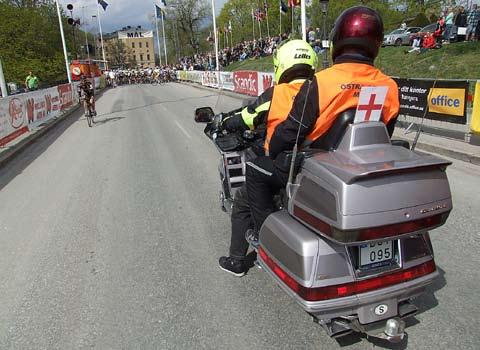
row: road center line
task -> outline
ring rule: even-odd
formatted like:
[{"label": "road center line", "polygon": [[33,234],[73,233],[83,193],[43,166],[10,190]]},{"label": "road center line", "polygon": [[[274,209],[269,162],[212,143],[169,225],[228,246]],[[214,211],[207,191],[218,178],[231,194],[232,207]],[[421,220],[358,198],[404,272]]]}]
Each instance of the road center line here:
[{"label": "road center line", "polygon": [[187,131],[181,126],[179,122],[175,120],[176,121],[174,121],[178,128],[190,139],[191,139],[191,137]]}]

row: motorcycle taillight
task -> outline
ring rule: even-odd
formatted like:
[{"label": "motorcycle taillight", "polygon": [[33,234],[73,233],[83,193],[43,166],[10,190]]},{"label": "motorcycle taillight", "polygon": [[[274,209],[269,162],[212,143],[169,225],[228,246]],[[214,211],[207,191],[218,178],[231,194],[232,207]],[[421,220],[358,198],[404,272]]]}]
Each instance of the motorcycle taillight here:
[{"label": "motorcycle taillight", "polygon": [[262,260],[275,274],[282,282],[286,284],[289,288],[303,299],[307,301],[320,301],[345,297],[380,289],[413,280],[432,273],[436,270],[435,263],[433,259],[408,269],[403,270],[363,280],[337,285],[314,288],[308,288],[301,285],[284,271],[265,251],[261,246],[258,251]]},{"label": "motorcycle taillight", "polygon": [[331,226],[314,215],[310,214],[306,210],[294,205],[293,212],[294,216],[324,235],[332,239],[341,243],[349,243],[375,240],[398,236],[404,234],[428,230],[439,226],[446,221],[449,213],[438,214],[433,216],[411,221],[401,223],[354,230],[341,230]]}]

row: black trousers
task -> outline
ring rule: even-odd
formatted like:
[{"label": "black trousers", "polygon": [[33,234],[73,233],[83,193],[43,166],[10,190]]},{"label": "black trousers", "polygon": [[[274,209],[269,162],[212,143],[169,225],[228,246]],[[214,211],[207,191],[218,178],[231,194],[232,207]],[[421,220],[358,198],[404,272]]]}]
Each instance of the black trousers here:
[{"label": "black trousers", "polygon": [[230,256],[240,259],[244,259],[248,251],[249,245],[245,238],[245,234],[248,229],[253,229],[254,227],[250,206],[248,201],[246,184],[244,185],[235,193],[231,217],[232,232],[231,237],[230,252]]},{"label": "black trousers", "polygon": [[268,157],[259,157],[251,162],[247,163],[246,178],[246,184],[239,189],[235,194],[231,217],[232,231],[230,249],[230,256],[240,259],[244,259],[248,251],[249,245],[245,238],[246,230],[253,229],[259,230],[265,220],[275,209],[273,201],[273,197],[280,189],[285,187],[288,180],[288,173],[281,170],[276,167],[274,161]]},{"label": "black trousers", "polygon": [[246,176],[246,181],[248,201],[250,204],[255,230],[259,231],[264,222],[269,215],[275,211],[274,201],[274,197],[280,189],[285,188],[288,181],[288,171],[280,169],[270,157],[262,156],[255,159],[251,162],[247,163]]}]

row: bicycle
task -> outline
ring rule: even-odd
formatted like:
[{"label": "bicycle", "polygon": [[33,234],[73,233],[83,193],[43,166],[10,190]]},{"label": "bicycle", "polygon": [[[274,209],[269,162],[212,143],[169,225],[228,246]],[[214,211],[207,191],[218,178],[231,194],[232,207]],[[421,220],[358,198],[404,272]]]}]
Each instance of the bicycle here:
[{"label": "bicycle", "polygon": [[85,114],[87,121],[89,127],[92,127],[95,122],[94,120],[94,116],[96,116],[96,112],[93,108],[93,106],[91,102],[92,97],[87,100],[84,96],[83,99],[85,110]]}]

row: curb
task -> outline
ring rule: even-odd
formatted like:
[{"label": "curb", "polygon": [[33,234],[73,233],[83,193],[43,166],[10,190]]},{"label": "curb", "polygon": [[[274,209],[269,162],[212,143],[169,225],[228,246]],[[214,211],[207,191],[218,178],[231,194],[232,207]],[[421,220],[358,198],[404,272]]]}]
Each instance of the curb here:
[{"label": "curb", "polygon": [[[71,116],[81,108],[81,104],[79,103],[73,107],[62,115],[49,121],[45,123],[43,127],[35,131],[21,140],[15,144],[11,146],[7,146],[8,149],[0,153],[0,169],[12,160],[27,147],[32,144],[38,139],[47,133],[62,122]],[[105,90],[105,89],[98,93],[98,98],[100,98]]]},{"label": "curb", "polygon": [[[424,151],[441,155],[459,160],[476,165],[480,165],[480,156],[472,154],[457,151],[426,143],[418,142],[417,144],[417,148]],[[223,94],[236,98],[240,98],[250,96],[233,92],[226,90],[219,90],[214,88],[202,86],[195,83],[187,82],[179,82],[180,84],[184,84],[195,88],[212,91],[223,91]],[[411,143],[411,140],[405,138],[397,137],[396,135],[395,139],[400,139]]]}]

